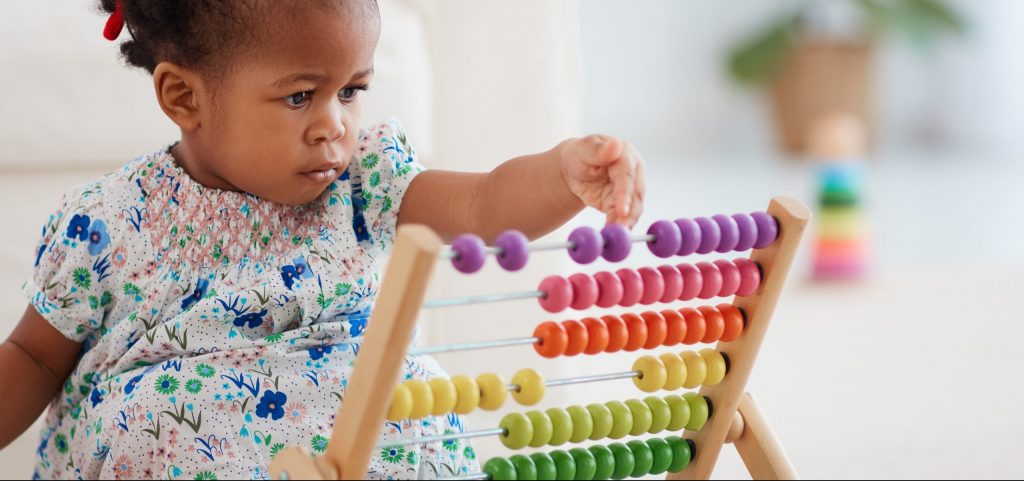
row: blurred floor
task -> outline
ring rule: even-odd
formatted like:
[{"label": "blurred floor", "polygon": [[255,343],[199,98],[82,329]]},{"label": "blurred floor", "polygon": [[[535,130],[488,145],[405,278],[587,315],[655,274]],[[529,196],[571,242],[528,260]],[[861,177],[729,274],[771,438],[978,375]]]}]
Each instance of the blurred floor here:
[{"label": "blurred floor", "polygon": [[[750,385],[800,474],[808,478],[1021,478],[1024,470],[1014,456],[1024,449],[1024,418],[1017,412],[1024,403],[1024,384],[1013,368],[1024,363],[1024,318],[1012,305],[1024,260],[1020,216],[1024,195],[1016,186],[1024,170],[1010,165],[966,158],[962,162],[882,159],[871,173],[868,208],[874,225],[876,253],[873,278],[860,284],[820,285],[806,281],[808,242],[783,296]],[[813,201],[814,177],[800,164],[725,162],[706,168],[676,167],[667,159],[652,159],[648,203],[641,226],[657,219],[763,209],[770,195],[785,194]],[[0,216],[7,228],[0,244],[0,265],[7,275],[0,277],[0,336],[6,336],[26,306],[17,289],[30,269],[32,248],[41,225],[64,189],[96,174],[85,172],[48,175],[0,174]],[[628,398],[639,395],[627,380],[552,391],[543,406]],[[35,429],[0,454],[0,465],[13,477],[28,478],[36,434]],[[573,359],[573,371],[592,373],[621,371],[636,354]],[[508,360],[507,375],[526,365],[537,365],[529,348],[508,348],[499,354]],[[732,478],[745,476],[737,456],[727,447],[715,477]],[[475,428],[493,427],[498,416],[481,413],[469,418]],[[506,452],[490,440],[477,442],[482,458]],[[484,320],[521,323],[530,330],[538,319],[496,320],[492,306]],[[587,212],[572,222],[596,225],[602,218]],[[629,259],[633,265],[657,263],[651,255],[641,254]],[[456,372],[465,372],[465,366],[448,365]]]}]

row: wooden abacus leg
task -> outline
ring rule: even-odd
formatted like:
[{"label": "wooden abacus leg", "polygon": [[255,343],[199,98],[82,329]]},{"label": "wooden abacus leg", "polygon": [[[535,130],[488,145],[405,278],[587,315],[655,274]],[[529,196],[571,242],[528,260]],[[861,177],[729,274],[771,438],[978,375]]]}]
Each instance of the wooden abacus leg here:
[{"label": "wooden abacus leg", "polygon": [[798,475],[774,434],[765,417],[748,392],[742,396],[738,409],[738,414],[733,423],[728,440],[735,446],[753,479],[782,480],[789,480],[798,479]]}]

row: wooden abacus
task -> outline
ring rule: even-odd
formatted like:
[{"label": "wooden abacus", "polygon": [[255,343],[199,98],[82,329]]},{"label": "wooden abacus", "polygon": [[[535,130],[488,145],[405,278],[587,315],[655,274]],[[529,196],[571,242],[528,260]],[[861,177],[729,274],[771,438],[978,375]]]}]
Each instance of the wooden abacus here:
[{"label": "wooden abacus", "polygon": [[[669,479],[709,479],[723,444],[733,443],[754,479],[794,479],[797,475],[759,409],[744,390],[811,213],[798,200],[774,197],[766,212],[655,222],[646,235],[632,236],[624,229],[607,225],[599,235],[590,228],[576,229],[564,245],[529,247],[520,233],[505,233],[488,249],[476,236],[460,236],[447,251],[433,231],[419,225],[400,228],[377,302],[336,419],[336,426],[324,456],[312,459],[300,446],[281,451],[269,467],[273,479],[357,479],[365,477],[374,449],[479,436],[499,436],[507,447],[514,449],[686,429],[683,435],[544,453],[489,459],[481,473],[452,479],[614,479],[666,473]],[[507,385],[496,374],[482,374],[475,381],[466,377],[398,382],[419,309],[535,297],[548,312],[580,309],[735,296],[733,304],[652,312],[541,324],[529,338],[418,349],[418,353],[488,348],[529,343],[544,357],[718,342],[717,349],[639,357],[630,371],[547,381],[531,369],[520,370]],[[479,270],[487,253],[497,254],[500,265],[512,271],[523,266],[529,251],[567,248],[576,261],[587,264],[600,256],[613,263],[625,259],[633,242],[645,242],[658,257],[752,250],[751,258],[599,273],[593,276],[547,277],[535,291],[423,302],[427,283],[438,258],[449,258],[461,272]],[[597,404],[506,415],[497,429],[407,439],[378,445],[377,440],[385,419],[402,419],[501,407],[510,393],[520,405],[533,405],[541,399],[547,386],[630,378],[644,392],[703,386],[699,393]]]}]

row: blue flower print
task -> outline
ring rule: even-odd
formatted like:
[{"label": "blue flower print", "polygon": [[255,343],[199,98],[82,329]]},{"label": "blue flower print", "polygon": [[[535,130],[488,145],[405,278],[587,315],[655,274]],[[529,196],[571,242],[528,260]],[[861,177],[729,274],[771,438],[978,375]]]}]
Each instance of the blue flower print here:
[{"label": "blue flower print", "polygon": [[72,218],[67,228],[66,234],[68,238],[84,241],[89,238],[89,233],[90,219],[88,215],[75,214]]},{"label": "blue flower print", "polygon": [[98,386],[94,386],[91,393],[90,398],[91,403],[94,408],[99,404],[103,402],[103,395],[102,391]]},{"label": "blue flower print", "polygon": [[248,313],[238,316],[233,320],[233,324],[237,327],[241,327],[247,324],[249,328],[255,328],[260,326],[264,321],[264,317],[268,312],[265,308],[259,312]]},{"label": "blue flower print", "polygon": [[44,253],[46,249],[46,244],[44,244],[39,247],[36,258],[35,262],[34,267],[38,267]]},{"label": "blue flower print", "polygon": [[124,387],[124,394],[131,394],[136,388],[139,382],[143,378],[143,374],[134,377],[130,379],[128,383]]},{"label": "blue flower print", "polygon": [[209,279],[199,279],[193,293],[187,297],[182,302],[182,310],[187,310],[196,303],[206,296],[209,285]]},{"label": "blue flower print", "polygon": [[298,272],[294,265],[286,265],[281,268],[281,274],[285,285],[289,290],[293,289],[294,282],[299,276]]},{"label": "blue flower print", "polygon": [[110,237],[107,231],[106,224],[101,220],[98,219],[93,221],[89,228],[88,236],[89,244],[88,250],[91,256],[97,256],[110,245]]},{"label": "blue flower print", "polygon": [[268,390],[263,394],[259,403],[256,407],[256,415],[262,418],[267,418],[269,415],[274,421],[279,420],[284,416],[285,412],[284,406],[287,401],[287,397],[285,393]]},{"label": "blue flower print", "polygon": [[349,320],[350,327],[349,332],[350,336],[355,337],[361,336],[368,323],[368,313],[364,311],[351,314]]},{"label": "blue flower print", "polygon": [[293,262],[297,275],[303,278],[313,278],[313,272],[309,267],[304,257],[300,256],[300,257],[294,259]]},{"label": "blue flower print", "polygon": [[330,354],[333,350],[333,346],[329,345],[322,345],[314,348],[308,349],[309,357],[310,355],[311,360],[316,361],[322,359],[326,354]]}]

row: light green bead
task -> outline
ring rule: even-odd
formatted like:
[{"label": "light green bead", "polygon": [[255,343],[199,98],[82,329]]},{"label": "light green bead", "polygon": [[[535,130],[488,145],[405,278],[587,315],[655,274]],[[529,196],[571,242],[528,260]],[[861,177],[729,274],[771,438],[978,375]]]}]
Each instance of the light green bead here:
[{"label": "light green bead", "polygon": [[611,439],[620,439],[626,436],[632,430],[633,424],[633,418],[631,410],[624,403],[617,401],[610,401],[605,403],[612,415],[613,419],[613,425],[611,431],[607,437]]},{"label": "light green bead", "polygon": [[637,436],[648,432],[653,422],[652,412],[649,406],[641,400],[635,399],[630,399],[625,402],[626,406],[630,409],[633,420],[632,429],[628,432],[632,436]]},{"label": "light green bead", "polygon": [[525,414],[529,419],[532,425],[533,435],[528,445],[535,448],[547,445],[552,438],[553,432],[553,426],[551,418],[542,411],[531,410]]},{"label": "light green bead", "polygon": [[656,396],[644,397],[644,403],[650,408],[652,415],[652,424],[647,433],[654,434],[662,432],[667,428],[671,420],[671,409],[665,400]]},{"label": "light green bead", "polygon": [[685,428],[691,431],[699,431],[703,428],[709,417],[710,413],[710,408],[707,401],[697,393],[689,392],[683,396],[689,405],[691,414],[690,419]]},{"label": "light green bead", "polygon": [[669,424],[666,429],[671,432],[677,432],[683,430],[689,422],[691,416],[691,412],[689,404],[683,397],[676,395],[669,395],[664,398],[670,409],[671,413]]},{"label": "light green bead", "polygon": [[606,405],[594,403],[587,405],[586,409],[591,415],[593,422],[593,429],[588,439],[593,440],[599,440],[604,439],[608,436],[612,429],[614,424],[614,419],[611,412]]},{"label": "light green bead", "polygon": [[568,441],[572,434],[573,430],[573,421],[570,415],[565,409],[557,408],[551,408],[546,411],[546,415],[550,418],[553,424],[553,434],[548,444],[552,446],[559,446]]},{"label": "light green bead", "polygon": [[500,422],[499,427],[507,431],[499,437],[502,443],[509,449],[521,449],[527,446],[533,438],[533,426],[531,421],[525,414],[519,413],[509,413]]},{"label": "light green bead", "polygon": [[567,408],[566,410],[571,419],[572,425],[572,433],[569,439],[570,442],[579,443],[588,439],[593,432],[594,426],[594,420],[590,412],[585,408],[579,405],[575,405]]}]

